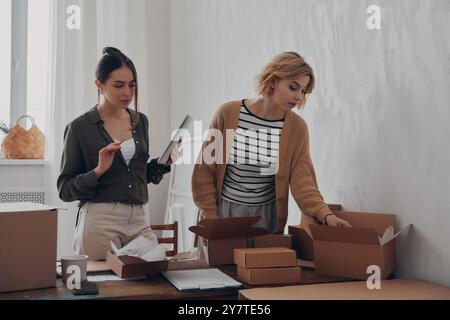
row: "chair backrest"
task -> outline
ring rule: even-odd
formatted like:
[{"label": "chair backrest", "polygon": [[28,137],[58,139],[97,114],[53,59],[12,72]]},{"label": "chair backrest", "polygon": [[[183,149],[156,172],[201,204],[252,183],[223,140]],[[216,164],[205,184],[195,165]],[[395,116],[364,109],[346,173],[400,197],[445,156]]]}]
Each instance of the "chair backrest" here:
[{"label": "chair backrest", "polygon": [[151,225],[151,229],[154,230],[164,231],[168,230],[172,230],[173,232],[173,236],[171,237],[159,237],[157,241],[161,244],[172,244],[174,249],[166,252],[166,256],[171,257],[175,256],[178,252],[178,223],[176,220],[173,224]]}]

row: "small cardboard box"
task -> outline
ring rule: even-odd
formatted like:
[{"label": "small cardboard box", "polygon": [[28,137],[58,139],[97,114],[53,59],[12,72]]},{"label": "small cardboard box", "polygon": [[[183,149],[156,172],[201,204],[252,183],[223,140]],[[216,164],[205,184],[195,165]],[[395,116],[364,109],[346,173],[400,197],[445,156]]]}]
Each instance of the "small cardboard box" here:
[{"label": "small cardboard box", "polygon": [[299,283],[301,279],[301,267],[268,268],[264,269],[248,269],[238,266],[237,269],[237,277],[238,281],[244,282],[250,285],[272,285]]},{"label": "small cardboard box", "polygon": [[248,245],[248,237],[252,237],[267,234],[268,230],[261,228],[251,227],[260,220],[261,216],[256,216],[254,217],[224,218],[225,219],[205,219],[201,221],[196,226],[192,226],[188,229],[201,237],[202,237],[208,240],[208,244],[203,248],[205,251],[205,257],[210,266],[233,264],[234,258],[234,249],[239,248],[246,248]]},{"label": "small cardboard box", "polygon": [[289,234],[268,234],[266,235],[258,236],[254,237],[254,243],[253,247],[256,248],[282,247],[284,247],[290,249],[292,248],[292,240],[293,236]]},{"label": "small cardboard box", "polygon": [[249,269],[252,268],[269,268],[292,267],[297,266],[296,252],[294,250],[280,247],[273,248],[257,248],[235,249],[234,252],[234,263],[241,267]]},{"label": "small cardboard box", "polygon": [[396,261],[395,252],[395,242],[396,238],[407,231],[411,224],[396,233],[387,241],[381,242],[380,238],[390,226],[395,228],[395,215],[387,214],[360,212],[336,211],[337,216],[350,222],[353,228],[337,228],[315,224],[309,220],[309,225],[303,223],[299,226],[290,226],[289,231],[294,236],[294,246],[299,252],[299,257],[306,260],[315,260],[315,273],[362,280],[369,278],[368,267],[374,265],[380,267],[381,279],[387,279],[395,268]]},{"label": "small cardboard box", "polygon": [[54,287],[56,283],[57,234],[57,208],[39,204],[27,203],[0,203],[0,292],[5,292],[43,288]]},{"label": "small cardboard box", "polygon": [[112,252],[108,252],[107,257],[106,264],[111,267],[115,274],[121,278],[130,278],[146,276],[154,275],[167,270],[168,264],[168,260],[149,262],[146,261],[137,257],[129,256],[117,256]]}]

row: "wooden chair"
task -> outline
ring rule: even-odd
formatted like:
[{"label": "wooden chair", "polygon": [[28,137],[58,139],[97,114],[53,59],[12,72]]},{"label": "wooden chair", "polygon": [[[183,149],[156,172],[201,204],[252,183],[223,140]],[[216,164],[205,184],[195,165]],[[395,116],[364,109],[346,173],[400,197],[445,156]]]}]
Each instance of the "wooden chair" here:
[{"label": "wooden chair", "polygon": [[172,244],[174,249],[166,252],[166,256],[171,257],[175,256],[178,252],[178,223],[176,220],[173,224],[151,225],[151,229],[154,230],[162,231],[171,230],[173,231],[173,236],[171,237],[162,237],[158,238],[158,242],[161,244]]}]

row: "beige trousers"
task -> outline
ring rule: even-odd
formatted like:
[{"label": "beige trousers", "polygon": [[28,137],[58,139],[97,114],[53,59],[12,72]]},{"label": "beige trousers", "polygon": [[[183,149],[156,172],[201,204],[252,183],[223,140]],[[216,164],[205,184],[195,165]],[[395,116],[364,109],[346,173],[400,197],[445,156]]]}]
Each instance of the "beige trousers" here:
[{"label": "beige trousers", "polygon": [[141,235],[152,241],[157,241],[157,237],[150,227],[148,220],[144,212],[142,205],[136,205],[120,203],[85,203],[81,208],[79,222],[75,230],[73,245],[75,254],[81,254],[88,255],[90,260],[105,260],[107,251],[112,251],[110,240],[115,244],[117,248],[121,248],[132,240]]}]

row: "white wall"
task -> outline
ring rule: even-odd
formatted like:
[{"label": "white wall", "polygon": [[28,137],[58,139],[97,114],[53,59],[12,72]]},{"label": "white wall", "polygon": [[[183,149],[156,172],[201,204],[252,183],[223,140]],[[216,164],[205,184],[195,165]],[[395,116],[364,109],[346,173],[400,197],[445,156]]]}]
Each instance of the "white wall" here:
[{"label": "white wall", "polygon": [[[171,26],[170,22],[171,6],[170,1],[162,0],[152,0],[147,6],[147,23],[146,34],[142,35],[147,38],[147,51],[150,55],[147,57],[148,65],[145,71],[148,78],[148,98],[150,130],[150,153],[152,158],[159,157],[166,148],[171,133],[170,126],[171,113],[170,68],[170,36]],[[168,185],[169,179],[167,175],[158,186],[149,185],[149,195],[150,215],[152,223],[163,223],[166,206]]]},{"label": "white wall", "polygon": [[[310,126],[311,150],[321,191],[327,202],[340,202],[346,210],[396,213],[399,227],[412,222],[415,227],[409,235],[399,241],[399,272],[401,276],[416,277],[450,285],[450,249],[447,245],[450,241],[450,204],[446,199],[449,192],[450,152],[447,146],[450,136],[449,119],[450,81],[450,5],[448,1],[328,1],[272,0],[186,1],[172,0],[172,121],[178,122],[187,111],[207,125],[219,105],[228,100],[239,99],[254,95],[254,78],[270,57],[284,50],[295,50],[302,54],[315,70],[318,85],[302,115]],[[382,30],[371,31],[366,28],[367,7],[372,4],[380,5],[382,17]],[[290,199],[290,224],[299,223],[299,211],[294,201]]]}]

